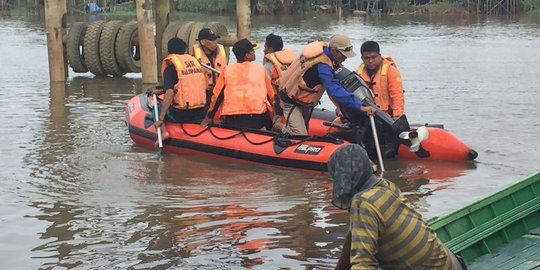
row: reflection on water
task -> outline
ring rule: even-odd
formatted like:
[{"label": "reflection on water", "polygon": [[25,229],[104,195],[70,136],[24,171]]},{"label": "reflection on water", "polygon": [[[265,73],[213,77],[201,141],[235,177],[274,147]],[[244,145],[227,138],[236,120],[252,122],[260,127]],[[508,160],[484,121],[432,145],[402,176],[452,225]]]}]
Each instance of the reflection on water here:
[{"label": "reflection on water", "polygon": [[[342,239],[348,225],[348,212],[335,209],[330,203],[332,185],[326,175],[293,171],[250,163],[233,163],[201,156],[183,156],[166,153],[160,161],[153,158],[155,151],[133,145],[124,122],[124,106],[132,96],[143,91],[139,73],[122,78],[94,78],[89,74],[71,74],[67,84],[48,83],[46,46],[42,23],[0,18],[0,35],[4,38],[0,45],[0,79],[6,100],[0,110],[6,123],[0,132],[5,143],[0,146],[0,201],[5,202],[0,207],[0,269],[72,268],[83,269],[316,269],[332,269],[337,259]],[[492,21],[488,19],[446,18],[441,22],[431,18],[392,16],[335,19],[321,14],[316,17],[256,18],[253,23],[252,37],[260,43],[270,31],[282,35],[287,46],[298,50],[308,39],[325,38],[338,30],[350,34],[356,48],[368,38],[380,41],[384,52],[394,56],[404,77],[407,113],[412,122],[442,123],[481,154],[477,162],[425,162],[388,159],[384,176],[394,182],[426,217],[443,214],[539,169],[540,146],[535,138],[540,129],[534,117],[540,113],[535,103],[539,96],[540,81],[528,64],[539,62],[540,33],[537,22]],[[347,68],[354,69],[360,63],[359,58],[346,61]],[[233,29],[234,19],[217,17]],[[322,105],[329,107],[328,99]]]}]

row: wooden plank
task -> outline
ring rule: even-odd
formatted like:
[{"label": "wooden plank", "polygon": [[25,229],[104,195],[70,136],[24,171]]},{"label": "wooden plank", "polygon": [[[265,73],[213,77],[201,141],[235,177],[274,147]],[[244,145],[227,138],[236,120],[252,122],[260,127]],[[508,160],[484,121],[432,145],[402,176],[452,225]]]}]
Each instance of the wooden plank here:
[{"label": "wooden plank", "polygon": [[517,255],[517,257],[519,257],[527,259],[535,259],[539,261],[540,261],[540,237],[536,236],[528,235],[526,235],[519,239],[526,239],[532,244],[522,250]]},{"label": "wooden plank", "polygon": [[491,269],[501,269],[497,266],[499,265],[509,261],[512,260],[512,257],[503,254],[495,253],[491,253],[480,257],[475,260],[468,265],[468,269],[474,270]]},{"label": "wooden plank", "polygon": [[540,261],[526,261],[521,264],[513,268],[510,269],[512,270],[530,270],[535,268],[540,267]]},{"label": "wooden plank", "polygon": [[511,269],[523,264],[528,261],[526,260],[521,258],[513,257],[512,260],[510,260],[497,266],[496,270],[497,269],[502,269],[500,270],[507,269]]},{"label": "wooden plank", "polygon": [[540,237],[535,235],[525,235],[495,250],[491,254],[487,254],[478,258],[469,264],[469,269],[475,269],[477,270],[484,269],[488,270],[493,269],[527,269],[531,269],[540,266]]}]

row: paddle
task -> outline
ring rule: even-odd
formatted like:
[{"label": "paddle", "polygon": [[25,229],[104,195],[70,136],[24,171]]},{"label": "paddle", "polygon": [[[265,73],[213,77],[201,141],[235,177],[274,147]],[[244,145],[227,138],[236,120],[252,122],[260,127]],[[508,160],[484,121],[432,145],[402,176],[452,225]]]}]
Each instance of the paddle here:
[{"label": "paddle", "polygon": [[[161,133],[161,128],[159,127],[157,127],[158,144],[159,144],[158,156],[159,158],[162,154],[163,150],[163,145]],[[153,94],[154,110],[154,122],[157,122],[159,118],[159,116],[157,98],[156,94]]]},{"label": "paddle", "polygon": [[370,120],[372,129],[375,145],[378,158],[380,167],[381,167],[381,173],[385,171],[384,166],[383,160],[382,156],[379,142],[378,137],[377,131],[375,123],[374,116],[372,115],[369,116]]},{"label": "paddle", "polygon": [[212,71],[213,72],[217,73],[218,74],[222,73],[218,70],[214,68],[203,63],[200,63],[202,66]]}]

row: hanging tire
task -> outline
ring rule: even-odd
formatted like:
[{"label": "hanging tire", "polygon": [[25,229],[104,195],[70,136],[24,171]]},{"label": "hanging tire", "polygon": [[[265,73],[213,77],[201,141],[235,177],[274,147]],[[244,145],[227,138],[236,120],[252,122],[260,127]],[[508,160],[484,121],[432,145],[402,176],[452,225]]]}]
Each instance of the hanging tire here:
[{"label": "hanging tire", "polygon": [[187,43],[188,43],[190,39],[190,35],[192,27],[195,23],[196,22],[190,21],[188,22],[186,22],[182,23],[176,34],[176,36],[180,38],[186,42]]},{"label": "hanging tire", "polygon": [[204,28],[205,24],[206,23],[197,22],[193,24],[190,32],[189,41],[185,41],[188,45],[189,50],[189,54],[193,55],[193,45],[196,44],[199,32]]},{"label": "hanging tire", "polygon": [[93,74],[97,76],[102,76],[106,75],[106,73],[102,66],[100,59],[99,53],[99,42],[101,34],[105,21],[96,21],[89,24],[86,32],[84,38],[84,48],[83,53],[86,65]]},{"label": "hanging tire", "polygon": [[[205,28],[209,28],[210,29],[217,35],[221,37],[225,37],[229,35],[228,32],[228,31],[225,25],[219,22],[209,22],[205,24]],[[230,50],[228,46],[226,46],[225,49],[227,60],[228,62],[229,60]]]},{"label": "hanging tire", "polygon": [[124,22],[116,20],[107,22],[104,26],[100,38],[100,43],[99,47],[100,53],[100,59],[102,66],[106,73],[118,77],[123,75],[127,72],[119,66],[116,56],[115,51],[115,43],[120,29],[124,23]]},{"label": "hanging tire", "polygon": [[128,22],[121,27],[116,40],[116,45],[115,50],[117,61],[120,66],[124,71],[136,73],[141,72],[140,54],[140,50],[138,36],[138,31],[137,22]]},{"label": "hanging tire", "polygon": [[165,29],[162,36],[162,49],[161,47],[162,52],[162,56],[165,58],[168,54],[168,50],[167,45],[169,40],[175,37],[177,37],[177,32],[181,25],[181,23],[177,22],[170,22]]},{"label": "hanging tire", "polygon": [[66,51],[68,62],[74,72],[79,73],[85,73],[89,71],[86,65],[83,53],[84,49],[84,39],[85,33],[87,29],[87,24],[83,22],[75,22],[70,28],[67,35],[66,47]]}]

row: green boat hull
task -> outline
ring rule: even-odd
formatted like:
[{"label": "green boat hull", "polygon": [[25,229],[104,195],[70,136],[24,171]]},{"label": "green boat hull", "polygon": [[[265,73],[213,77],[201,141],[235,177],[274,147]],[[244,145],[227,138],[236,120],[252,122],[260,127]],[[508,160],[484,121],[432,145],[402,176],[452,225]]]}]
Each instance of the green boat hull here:
[{"label": "green boat hull", "polygon": [[[499,253],[504,251],[505,245],[508,251],[517,249],[507,247],[517,243],[532,254],[532,262],[527,262],[533,265],[540,265],[540,243],[540,236],[534,234],[540,227],[540,172],[529,176],[511,186],[442,217],[432,219],[428,222],[430,227],[435,231],[440,239],[454,252],[461,255],[467,264],[484,255],[497,253],[498,258],[502,259]],[[490,269],[503,269],[498,267]],[[528,258],[523,258],[526,262]],[[483,268],[488,266],[484,264]]]}]

